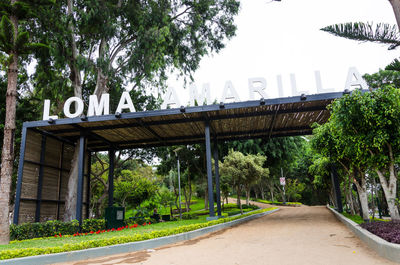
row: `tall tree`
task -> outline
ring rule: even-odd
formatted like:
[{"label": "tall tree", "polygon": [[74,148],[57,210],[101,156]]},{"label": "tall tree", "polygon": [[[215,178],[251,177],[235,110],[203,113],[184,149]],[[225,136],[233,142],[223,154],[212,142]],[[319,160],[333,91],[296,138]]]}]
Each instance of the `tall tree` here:
[{"label": "tall tree", "polygon": [[[132,93],[136,93],[151,84],[163,87],[168,71],[176,68],[182,75],[189,75],[197,68],[202,57],[211,52],[216,52],[224,47],[224,39],[233,37],[236,28],[233,23],[234,16],[238,13],[239,2],[235,0],[205,0],[173,1],[169,0],[125,1],[66,0],[57,2],[57,7],[42,15],[48,20],[45,29],[42,37],[50,40],[52,45],[51,54],[56,66],[70,79],[75,96],[85,99],[91,94],[99,96],[103,93],[126,89]],[[79,152],[75,151],[70,177],[65,216],[64,220],[75,219],[76,192],[72,184],[76,182],[77,154]]]},{"label": "tall tree", "polygon": [[5,244],[9,242],[9,209],[10,191],[13,167],[14,157],[15,132],[16,128],[15,122],[16,112],[16,104],[18,92],[17,90],[18,68],[18,60],[20,56],[31,53],[33,49],[41,47],[41,45],[30,43],[28,31],[20,30],[19,21],[28,19],[35,16],[34,11],[37,4],[41,4],[49,1],[33,1],[1,0],[0,5],[1,9],[0,13],[2,16],[0,24],[0,53],[4,55],[3,62],[6,68],[8,82],[6,96],[6,112],[4,126],[4,134],[1,161],[0,186],[0,244]]}]

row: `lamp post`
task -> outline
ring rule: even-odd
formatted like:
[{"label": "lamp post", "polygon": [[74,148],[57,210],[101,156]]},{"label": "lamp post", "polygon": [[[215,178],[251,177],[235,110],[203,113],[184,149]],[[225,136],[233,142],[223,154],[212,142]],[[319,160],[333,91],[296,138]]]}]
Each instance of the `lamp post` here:
[{"label": "lamp post", "polygon": [[182,216],[181,199],[181,193],[180,176],[180,164],[179,157],[177,152],[183,148],[181,147],[179,147],[173,150],[177,158],[177,164],[178,180],[178,184],[179,200],[179,212],[180,220],[182,220]]}]

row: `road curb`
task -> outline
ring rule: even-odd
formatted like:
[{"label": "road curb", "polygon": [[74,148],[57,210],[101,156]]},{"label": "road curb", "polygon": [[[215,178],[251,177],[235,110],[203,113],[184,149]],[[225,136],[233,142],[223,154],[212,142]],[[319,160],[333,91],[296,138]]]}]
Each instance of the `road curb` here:
[{"label": "road curb", "polygon": [[112,255],[148,249],[152,249],[166,245],[192,239],[201,236],[227,228],[267,215],[276,212],[280,208],[264,212],[228,222],[180,234],[163,237],[142,241],[109,246],[75,251],[52,254],[34,256],[4,260],[0,261],[0,264],[33,265],[31,264],[52,264],[56,263],[78,261]]},{"label": "road curb", "polygon": [[388,242],[385,240],[371,233],[367,230],[362,228],[358,224],[339,213],[335,210],[327,206],[328,209],[331,210],[334,215],[351,230],[366,244],[375,251],[381,256],[396,263],[400,263],[400,245]]}]

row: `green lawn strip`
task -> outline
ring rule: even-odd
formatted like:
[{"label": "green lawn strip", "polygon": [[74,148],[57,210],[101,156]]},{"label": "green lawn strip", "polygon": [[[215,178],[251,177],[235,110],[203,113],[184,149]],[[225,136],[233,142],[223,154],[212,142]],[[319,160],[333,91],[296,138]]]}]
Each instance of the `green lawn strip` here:
[{"label": "green lawn strip", "polygon": [[[269,204],[273,204],[284,205],[284,203],[282,202],[277,201],[273,201],[265,200],[258,199],[255,201],[262,203]],[[302,203],[298,202],[286,202],[287,205],[302,205]]]},{"label": "green lawn strip", "polygon": [[[345,212],[343,212],[342,215],[358,224],[360,224],[364,223],[364,221],[362,217],[358,215],[352,215]],[[376,218],[373,219],[371,216],[370,219],[372,221],[391,221],[389,220],[388,220]]]},{"label": "green lawn strip", "polygon": [[[192,204],[190,206],[191,211],[190,212],[204,209],[204,199],[195,197],[193,197],[193,198],[191,201]],[[158,213],[162,215],[169,215],[170,213],[170,208],[168,207],[161,207],[158,209]],[[134,214],[134,210],[132,209],[128,209],[127,211],[126,209],[125,218],[127,218],[132,217]],[[182,208],[185,208],[185,201],[182,201],[181,204],[182,204]],[[177,208],[174,206],[173,205],[173,210],[178,211],[179,208]]]},{"label": "green lawn strip", "polygon": [[187,232],[214,225],[231,221],[255,214],[276,209],[275,207],[259,210],[237,216],[206,222],[206,216],[193,220],[185,220],[173,222],[169,222],[154,224],[147,226],[131,229],[127,229],[120,231],[97,234],[79,237],[73,237],[34,239],[16,242],[0,246],[0,260],[6,259],[53,253],[57,253],[99,247],[146,240],[161,237]]}]

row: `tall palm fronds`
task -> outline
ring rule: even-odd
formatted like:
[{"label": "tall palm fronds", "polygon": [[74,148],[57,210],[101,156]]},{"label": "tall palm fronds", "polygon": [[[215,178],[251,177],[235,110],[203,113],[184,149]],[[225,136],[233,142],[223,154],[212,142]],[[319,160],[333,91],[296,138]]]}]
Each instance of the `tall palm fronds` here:
[{"label": "tall palm fronds", "polygon": [[331,25],[321,29],[336,36],[342,37],[354,40],[364,41],[368,41],[381,43],[389,45],[389,50],[392,50],[400,46],[400,35],[397,29],[397,25],[391,25],[383,23],[376,24],[370,23],[357,22],[355,23],[347,23]]}]

